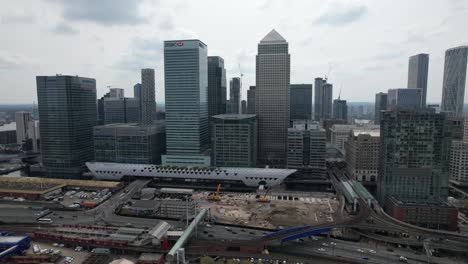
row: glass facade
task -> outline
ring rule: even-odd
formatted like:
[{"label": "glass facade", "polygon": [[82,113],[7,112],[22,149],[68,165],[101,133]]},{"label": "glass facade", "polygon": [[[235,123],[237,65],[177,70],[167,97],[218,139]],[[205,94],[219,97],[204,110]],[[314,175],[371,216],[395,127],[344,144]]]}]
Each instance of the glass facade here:
[{"label": "glass facade", "polygon": [[379,202],[383,205],[386,198],[393,196],[402,201],[445,201],[448,193],[449,152],[451,137],[450,128],[447,124],[445,115],[426,111],[405,110],[407,111],[387,111],[382,113],[381,128],[381,138],[379,164],[378,193]]},{"label": "glass facade", "polygon": [[277,32],[273,29],[269,34],[262,39],[258,45],[258,54],[256,57],[256,77],[255,100],[255,109],[258,120],[258,161],[261,166],[283,167],[286,165],[287,141],[287,130],[289,126],[290,110],[289,88],[290,84],[290,55],[288,52],[288,42]]},{"label": "glass facade", "polygon": [[204,151],[209,147],[208,122],[208,71],[207,46],[202,42],[198,40],[176,40],[176,41],[164,41],[164,55],[166,119],[167,155],[198,155]]},{"label": "glass facade", "polygon": [[43,164],[46,168],[48,177],[61,178],[79,178],[84,168],[84,162],[93,160],[94,153],[93,148],[93,128],[96,124],[97,120],[96,93],[96,81],[93,79],[74,76],[66,76],[59,75],[55,76],[36,76],[39,111],[42,159]]},{"label": "glass facade", "polygon": [[312,84],[290,84],[290,120],[312,120]]},{"label": "glass facade", "polygon": [[246,115],[238,115],[226,114],[224,115],[218,115],[213,117],[212,134],[212,160],[213,166],[230,167],[253,167],[256,165],[257,153],[257,120],[255,115],[248,114]]},{"label": "glass facade", "polygon": [[463,109],[465,94],[465,90],[467,74],[467,68],[468,46],[463,46],[461,47],[453,48],[446,51],[445,56],[443,83],[443,89],[441,107],[441,112],[446,112],[449,116],[462,117],[463,115]]}]

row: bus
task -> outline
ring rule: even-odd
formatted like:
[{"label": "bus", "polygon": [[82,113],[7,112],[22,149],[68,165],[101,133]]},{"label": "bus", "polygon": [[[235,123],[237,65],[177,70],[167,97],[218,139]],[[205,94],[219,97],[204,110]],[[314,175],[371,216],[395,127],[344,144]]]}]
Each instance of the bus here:
[{"label": "bus", "polygon": [[51,223],[53,222],[52,219],[48,218],[40,218],[36,220],[40,223]]}]

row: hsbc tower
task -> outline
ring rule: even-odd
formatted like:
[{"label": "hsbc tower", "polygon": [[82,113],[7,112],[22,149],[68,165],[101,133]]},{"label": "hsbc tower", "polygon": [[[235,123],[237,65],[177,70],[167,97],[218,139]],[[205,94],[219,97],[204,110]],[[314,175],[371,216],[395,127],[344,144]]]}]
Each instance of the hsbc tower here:
[{"label": "hsbc tower", "polygon": [[167,155],[163,156],[163,164],[170,165],[204,165],[198,164],[201,159],[205,165],[209,166],[209,156],[202,155],[209,147],[209,143],[208,96],[207,91],[208,86],[207,45],[199,40],[173,40],[175,41],[164,41],[164,63],[165,85],[166,131],[166,137]]}]

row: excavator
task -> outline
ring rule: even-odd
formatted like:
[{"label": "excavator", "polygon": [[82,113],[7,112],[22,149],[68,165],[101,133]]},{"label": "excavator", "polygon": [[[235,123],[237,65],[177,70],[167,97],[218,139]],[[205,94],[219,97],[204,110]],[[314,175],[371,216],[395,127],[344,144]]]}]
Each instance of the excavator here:
[{"label": "excavator", "polygon": [[264,194],[260,195],[260,196],[257,200],[257,202],[264,203],[269,203],[270,201],[267,196],[269,194],[270,190],[269,190]]},{"label": "excavator", "polygon": [[221,200],[220,195],[220,190],[221,184],[218,184],[217,188],[215,193],[210,193],[207,198],[207,200],[212,201],[219,201]]}]

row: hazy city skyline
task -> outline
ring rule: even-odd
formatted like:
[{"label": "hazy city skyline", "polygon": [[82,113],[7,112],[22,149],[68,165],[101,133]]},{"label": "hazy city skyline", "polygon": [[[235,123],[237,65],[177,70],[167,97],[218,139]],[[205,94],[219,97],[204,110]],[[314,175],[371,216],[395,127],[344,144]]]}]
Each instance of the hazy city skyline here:
[{"label": "hazy city skyline", "polygon": [[41,75],[68,74],[95,78],[98,98],[107,92],[107,86],[125,89],[128,96],[132,95],[133,84],[140,82],[140,69],[145,68],[155,68],[156,100],[160,102],[164,101],[163,40],[199,38],[208,45],[208,56],[222,56],[224,60],[228,79],[244,73],[242,99],[246,98],[248,86],[255,85],[255,58],[257,41],[274,28],[289,41],[291,58],[291,83],[314,83],[314,78],[327,76],[337,91],[342,88],[341,98],[350,101],[374,102],[375,93],[398,87],[405,87],[407,82],[408,57],[420,53],[430,54],[427,102],[441,103],[444,56],[447,49],[468,44],[464,20],[468,12],[468,2],[459,0],[441,1],[402,1],[397,4],[392,1],[300,1],[288,2],[273,0],[259,1],[254,3],[245,1],[231,2],[204,1],[200,3],[181,1],[98,1],[83,0],[70,2],[60,1],[17,1],[4,3],[0,12],[0,30],[6,38],[0,44],[0,77],[2,84],[1,104],[37,102],[35,76]]}]

